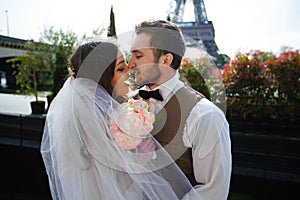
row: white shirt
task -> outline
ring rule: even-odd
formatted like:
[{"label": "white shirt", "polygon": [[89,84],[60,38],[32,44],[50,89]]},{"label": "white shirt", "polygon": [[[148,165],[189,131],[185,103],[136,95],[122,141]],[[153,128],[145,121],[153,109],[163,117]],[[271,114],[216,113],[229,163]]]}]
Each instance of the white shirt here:
[{"label": "white shirt", "polygon": [[[195,105],[187,119],[186,122],[183,135],[183,142],[186,147],[192,148],[193,166],[196,181],[201,184],[195,186],[195,188],[205,200],[222,200],[227,198],[229,191],[230,181],[232,166],[231,146],[229,126],[224,114],[218,107],[207,99],[203,98]],[[184,86],[184,83],[179,80],[179,75],[177,72],[176,75],[164,83],[154,89],[159,89],[164,101],[157,101],[153,99],[150,99],[150,108],[156,115],[179,89]]]}]

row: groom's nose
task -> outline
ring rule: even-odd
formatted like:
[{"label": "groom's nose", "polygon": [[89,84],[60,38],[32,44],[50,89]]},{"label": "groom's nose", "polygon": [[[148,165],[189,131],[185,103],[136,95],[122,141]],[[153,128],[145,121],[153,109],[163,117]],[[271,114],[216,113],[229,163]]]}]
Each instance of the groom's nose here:
[{"label": "groom's nose", "polygon": [[128,64],[128,68],[131,69],[135,67],[136,67],[135,61],[134,60],[132,56],[129,58]]}]

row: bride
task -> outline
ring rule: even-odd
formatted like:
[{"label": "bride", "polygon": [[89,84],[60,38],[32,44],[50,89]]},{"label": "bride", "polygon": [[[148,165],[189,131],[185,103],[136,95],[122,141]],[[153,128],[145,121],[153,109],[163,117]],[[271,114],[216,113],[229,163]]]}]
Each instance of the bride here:
[{"label": "bride", "polygon": [[112,135],[109,121],[120,106],[124,96],[128,91],[128,84],[124,81],[128,79],[128,67],[122,54],[117,46],[111,42],[100,41],[87,43],[78,47],[71,56],[69,62],[69,67],[71,74],[60,91],[52,102],[48,111],[41,146],[41,152],[48,176],[50,189],[53,199],[65,200],[126,199],[189,199],[201,199],[192,187],[188,180],[168,154],[150,134],[131,150],[120,148]]}]

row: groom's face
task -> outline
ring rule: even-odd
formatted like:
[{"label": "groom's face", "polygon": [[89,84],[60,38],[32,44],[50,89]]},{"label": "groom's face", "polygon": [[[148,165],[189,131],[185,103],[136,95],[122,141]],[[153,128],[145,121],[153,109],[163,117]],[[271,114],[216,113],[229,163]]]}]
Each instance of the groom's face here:
[{"label": "groom's face", "polygon": [[136,80],[136,84],[140,85],[140,86],[144,85],[155,86],[158,82],[160,75],[160,71],[158,63],[155,60],[152,48],[151,49],[150,42],[151,36],[148,34],[144,33],[140,33],[140,34],[136,36],[133,42],[131,49],[131,56],[128,65],[129,68],[134,70],[135,72]]}]

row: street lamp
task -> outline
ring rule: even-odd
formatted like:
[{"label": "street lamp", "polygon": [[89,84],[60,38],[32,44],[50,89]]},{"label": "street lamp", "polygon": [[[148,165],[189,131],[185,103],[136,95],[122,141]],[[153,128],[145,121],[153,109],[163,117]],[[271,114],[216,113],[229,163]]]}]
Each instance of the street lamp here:
[{"label": "street lamp", "polygon": [[9,28],[8,15],[8,10],[5,10],[6,14],[6,18],[7,32],[7,36],[9,36]]}]

